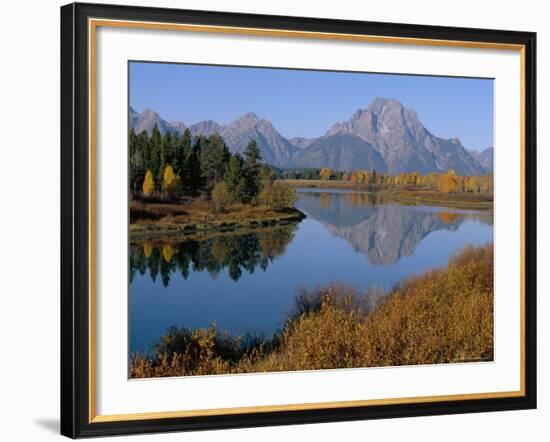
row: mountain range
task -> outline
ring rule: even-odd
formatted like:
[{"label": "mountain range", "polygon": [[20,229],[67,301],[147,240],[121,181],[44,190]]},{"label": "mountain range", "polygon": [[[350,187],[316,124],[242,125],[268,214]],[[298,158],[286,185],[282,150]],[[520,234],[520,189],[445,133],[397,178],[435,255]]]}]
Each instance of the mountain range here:
[{"label": "mountain range", "polygon": [[250,140],[255,139],[260,147],[263,159],[267,163],[281,168],[329,167],[336,170],[347,171],[354,169],[364,169],[390,173],[417,172],[424,174],[432,172],[443,172],[453,168],[459,175],[477,175],[492,172],[493,162],[493,147],[480,152],[465,149],[458,138],[444,139],[434,135],[424,127],[415,111],[405,107],[396,99],[376,98],[364,109],[359,109],[347,121],[336,123],[318,138],[305,138],[299,137],[288,139],[281,135],[268,120],[249,112],[229,124],[223,125],[211,120],[202,121],[188,126],[180,121],[168,122],[150,108],[139,113],[130,107],[129,126],[139,133],[145,130],[150,134],[156,124],[162,134],[168,131],[181,133],[188,127],[193,136],[219,134],[223,137],[232,153],[243,152]]}]

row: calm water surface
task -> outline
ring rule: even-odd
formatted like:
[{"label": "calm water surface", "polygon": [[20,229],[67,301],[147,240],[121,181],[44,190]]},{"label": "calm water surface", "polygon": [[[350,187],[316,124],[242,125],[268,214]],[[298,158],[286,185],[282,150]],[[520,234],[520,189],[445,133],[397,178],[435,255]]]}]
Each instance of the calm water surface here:
[{"label": "calm water surface", "polygon": [[295,206],[307,214],[307,218],[298,224],[266,229],[239,235],[219,235],[200,241],[177,242],[169,238],[148,243],[131,245],[130,252],[131,277],[129,311],[130,317],[130,352],[146,352],[171,325],[193,328],[207,327],[215,321],[219,329],[238,335],[247,333],[269,337],[281,326],[299,287],[311,288],[339,280],[362,290],[374,285],[385,290],[410,275],[435,267],[445,266],[452,255],[467,244],[480,245],[493,240],[492,211],[457,210],[448,208],[400,205],[377,198],[373,194],[334,190],[298,189],[299,199]]}]

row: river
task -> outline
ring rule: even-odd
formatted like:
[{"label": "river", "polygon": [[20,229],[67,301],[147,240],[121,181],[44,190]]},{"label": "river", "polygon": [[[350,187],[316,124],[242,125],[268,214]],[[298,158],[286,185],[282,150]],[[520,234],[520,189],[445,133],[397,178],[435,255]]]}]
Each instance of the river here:
[{"label": "river", "polygon": [[207,327],[215,322],[218,328],[235,335],[262,335],[268,338],[281,327],[300,287],[312,288],[333,282],[342,282],[363,291],[372,285],[384,290],[407,277],[435,267],[445,267],[451,256],[467,244],[478,245],[493,241],[492,211],[460,210],[441,207],[402,205],[382,199],[373,194],[342,190],[297,189],[298,197],[296,207],[308,216],[300,223],[235,235],[225,234],[198,241],[176,242],[169,238],[148,243],[132,244],[130,248],[129,352],[147,352],[161,335],[171,326],[194,328]]}]

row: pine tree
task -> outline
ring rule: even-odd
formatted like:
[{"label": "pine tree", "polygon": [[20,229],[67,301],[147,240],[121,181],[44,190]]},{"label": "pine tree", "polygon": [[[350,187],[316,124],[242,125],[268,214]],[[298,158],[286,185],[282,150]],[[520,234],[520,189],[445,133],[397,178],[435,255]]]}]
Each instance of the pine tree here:
[{"label": "pine tree", "polygon": [[222,137],[217,134],[213,134],[208,140],[205,146],[202,145],[200,159],[201,175],[205,189],[209,194],[212,189],[223,177],[230,155],[229,151]]},{"label": "pine tree", "polygon": [[245,183],[242,169],[243,161],[240,155],[236,154],[231,156],[228,164],[227,169],[224,175],[224,181],[226,182],[228,190],[230,193],[234,201],[238,202],[242,202]]},{"label": "pine tree", "polygon": [[138,150],[139,146],[138,147],[137,136],[133,128],[131,128],[129,134],[129,146],[130,156]]},{"label": "pine tree", "polygon": [[261,164],[261,152],[255,140],[251,140],[248,144],[244,152],[245,161],[243,167],[244,181],[244,198],[247,203],[255,199],[258,195],[260,188],[260,183],[259,176]]},{"label": "pine tree", "polygon": [[161,176],[163,165],[162,141],[160,132],[156,123],[151,133],[150,144],[151,146],[150,169],[155,179],[160,182],[162,177]]},{"label": "pine tree", "polygon": [[190,190],[190,176],[189,163],[191,152],[191,137],[190,130],[186,128],[182,136],[178,140],[176,146],[175,156],[174,163],[175,169],[175,173],[180,176],[182,180],[182,184],[186,190]]},{"label": "pine tree", "polygon": [[129,134],[129,160],[130,164],[129,177],[130,192],[132,196],[136,195],[138,191],[140,183],[142,183],[144,176],[144,171],[143,152],[139,143],[139,140],[132,127]]},{"label": "pine tree", "polygon": [[174,156],[174,150],[173,139],[172,134],[167,130],[162,138],[161,153],[161,163],[163,168],[169,164],[173,164]]},{"label": "pine tree", "polygon": [[142,153],[144,169],[151,169],[151,144],[150,139],[147,132],[144,129],[137,137],[137,142]]},{"label": "pine tree", "polygon": [[187,172],[187,183],[188,188],[192,193],[196,193],[202,190],[201,167],[201,160],[200,162],[203,138],[199,136],[191,150],[186,166]]}]

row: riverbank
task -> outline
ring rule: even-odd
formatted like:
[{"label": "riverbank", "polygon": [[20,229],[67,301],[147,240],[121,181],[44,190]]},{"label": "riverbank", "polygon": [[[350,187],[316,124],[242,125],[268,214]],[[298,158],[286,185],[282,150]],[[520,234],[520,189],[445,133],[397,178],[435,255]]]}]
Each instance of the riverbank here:
[{"label": "riverbank", "polygon": [[493,245],[467,247],[450,261],[447,268],[431,270],[421,275],[409,278],[388,292],[370,291],[361,294],[351,288],[338,284],[299,293],[282,330],[268,340],[246,336],[234,337],[217,330],[215,326],[195,330],[172,328],[159,340],[152,355],[131,355],[129,376],[133,378],[304,370],[489,361],[493,359]]},{"label": "riverbank", "polygon": [[342,189],[356,191],[369,192],[375,195],[409,205],[425,205],[442,206],[451,208],[470,209],[478,209],[480,210],[493,208],[493,196],[490,194],[465,192],[459,193],[444,193],[422,188],[414,189],[412,187],[378,188],[376,186],[368,184],[356,184],[350,181],[299,180],[282,180],[293,187],[316,188],[328,190],[333,189]]},{"label": "riverbank", "polygon": [[484,210],[493,208],[493,200],[492,195],[465,193],[448,194],[429,190],[419,190],[399,189],[391,190],[381,190],[376,193],[386,198],[410,205],[420,205],[439,206],[462,209],[471,209]]},{"label": "riverbank", "polygon": [[276,211],[261,205],[233,204],[222,213],[213,213],[210,202],[202,199],[189,199],[177,204],[159,203],[143,203],[132,201],[130,205],[130,240],[135,241],[170,236],[186,238],[194,238],[211,233],[233,232],[235,233],[255,230],[259,228],[283,225],[299,222],[307,216],[295,208]]}]

